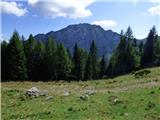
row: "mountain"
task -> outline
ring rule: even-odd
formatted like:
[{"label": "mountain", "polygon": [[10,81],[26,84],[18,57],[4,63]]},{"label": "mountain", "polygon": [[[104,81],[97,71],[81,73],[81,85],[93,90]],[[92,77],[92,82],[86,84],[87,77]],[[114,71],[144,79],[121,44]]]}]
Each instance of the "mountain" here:
[{"label": "mountain", "polygon": [[93,40],[94,40],[97,46],[98,52],[99,55],[101,56],[106,53],[106,52],[110,54],[117,45],[118,44],[120,39],[120,35],[117,33],[110,30],[105,31],[102,27],[96,25],[92,25],[85,23],[81,24],[79,24],[71,25],[67,26],[67,27],[55,32],[53,31],[49,32],[46,34],[39,34],[35,36],[35,39],[39,41],[43,41],[45,42],[47,41],[49,37],[51,37],[55,38],[58,43],[62,42],[65,46],[65,47],[69,48],[72,53],[73,49],[73,48],[76,42],[79,46],[79,47],[84,48],[87,50],[89,50],[90,45],[92,41]]}]

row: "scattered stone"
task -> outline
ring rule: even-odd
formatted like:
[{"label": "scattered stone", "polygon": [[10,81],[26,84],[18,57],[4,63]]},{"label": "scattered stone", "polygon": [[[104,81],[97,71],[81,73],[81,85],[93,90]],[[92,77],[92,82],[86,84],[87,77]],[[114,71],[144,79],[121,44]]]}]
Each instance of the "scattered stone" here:
[{"label": "scattered stone", "polygon": [[40,94],[39,90],[35,87],[30,88],[28,91],[27,89],[26,95],[32,97],[38,97]]},{"label": "scattered stone", "polygon": [[83,100],[88,100],[89,98],[89,96],[87,95],[84,95],[80,96],[80,99]]},{"label": "scattered stone", "polygon": [[118,104],[122,102],[123,101],[119,100],[117,96],[110,96],[109,95],[108,100],[110,103],[110,104],[114,105]]},{"label": "scattered stone", "polygon": [[40,96],[48,96],[48,92],[46,91],[41,91],[40,94]]},{"label": "scattered stone", "polygon": [[120,116],[128,116],[128,113],[121,113]]},{"label": "scattered stone", "polygon": [[66,93],[65,91],[63,95],[65,96],[69,96],[70,94],[70,93],[66,91]]},{"label": "scattered stone", "polygon": [[111,102],[116,99],[117,99],[117,96],[109,96],[108,99],[109,102]]},{"label": "scattered stone", "polygon": [[118,100],[118,98],[117,98],[112,101],[116,103]]},{"label": "scattered stone", "polygon": [[86,89],[85,94],[90,96],[91,95],[95,94],[95,91],[93,90],[87,90]]},{"label": "scattered stone", "polygon": [[115,105],[121,103],[123,101],[121,101],[117,98],[113,100],[113,104]]},{"label": "scattered stone", "polygon": [[49,96],[45,98],[45,100],[49,100],[53,99],[53,96]]},{"label": "scattered stone", "polygon": [[128,116],[128,113],[124,113],[124,116]]}]

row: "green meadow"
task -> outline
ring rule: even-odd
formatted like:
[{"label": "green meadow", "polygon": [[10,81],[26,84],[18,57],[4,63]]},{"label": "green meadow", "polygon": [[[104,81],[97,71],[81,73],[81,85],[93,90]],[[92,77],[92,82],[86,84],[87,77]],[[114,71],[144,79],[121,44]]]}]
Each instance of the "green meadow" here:
[{"label": "green meadow", "polygon": [[[2,120],[7,120],[14,119],[18,120],[22,119],[33,120],[37,120],[41,119],[48,120],[160,120],[160,67],[155,68],[145,69],[121,76],[110,79],[86,81],[72,82],[61,81],[55,82],[1,82],[1,114]],[[54,97],[47,101],[45,96],[40,96],[36,98],[31,98],[25,94],[27,90],[32,87],[36,87],[42,91],[47,91],[48,95]],[[86,90],[93,90],[94,94],[89,96],[84,100],[79,97],[84,95]],[[65,91],[69,92],[68,96],[63,95]],[[150,72],[143,72],[148,71]]]}]

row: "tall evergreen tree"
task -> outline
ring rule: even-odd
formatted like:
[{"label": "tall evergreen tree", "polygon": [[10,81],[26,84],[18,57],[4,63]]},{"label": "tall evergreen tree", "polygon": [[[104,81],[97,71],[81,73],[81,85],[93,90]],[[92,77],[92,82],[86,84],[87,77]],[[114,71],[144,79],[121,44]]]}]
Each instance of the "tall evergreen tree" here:
[{"label": "tall evergreen tree", "polygon": [[[109,65],[108,70],[108,74],[111,75],[118,75],[126,73],[136,69],[139,67],[139,63],[140,59],[135,48],[134,43],[133,45],[134,41],[133,41],[134,39],[132,33],[133,33],[130,27],[129,26],[125,34],[121,34],[121,38],[119,39],[121,39],[119,44],[111,59],[112,60]],[[122,31],[121,33],[123,33]]]},{"label": "tall evergreen tree", "polygon": [[154,58],[153,56],[154,62],[155,67],[156,66],[160,66],[160,37],[158,37],[158,34],[155,38],[154,49]]},{"label": "tall evergreen tree", "polygon": [[144,45],[143,42],[140,42],[139,47],[139,54],[141,57],[143,53],[143,49]]},{"label": "tall evergreen tree", "polygon": [[76,80],[83,80],[84,74],[84,64],[85,58],[84,57],[84,53],[83,49],[78,48],[78,46],[76,43],[74,49],[73,61],[74,65],[73,72],[74,75]]},{"label": "tall evergreen tree", "polygon": [[25,80],[27,77],[26,59],[24,52],[24,49],[21,41],[20,40],[18,32],[14,32],[12,37],[11,38],[10,42],[8,46],[8,51],[9,69],[8,71],[9,75],[9,79],[12,80]]},{"label": "tall evergreen tree", "polygon": [[98,59],[97,50],[96,46],[94,41],[92,41],[90,48],[90,53],[89,51],[88,59],[86,63],[85,79],[98,79],[99,67],[97,59]]},{"label": "tall evergreen tree", "polygon": [[57,80],[64,79],[62,80],[68,79],[69,76],[71,71],[71,61],[70,60],[66,49],[62,43],[61,43],[57,46],[57,50],[56,55],[57,55],[56,60],[56,64],[57,62],[56,66],[57,70],[56,68],[56,76]]},{"label": "tall evergreen tree", "polygon": [[35,48],[37,44],[37,43],[33,36],[32,35],[31,33],[28,40],[24,42],[24,49],[27,61],[27,70],[28,78],[29,80],[33,80],[33,76],[35,75],[33,75],[35,70],[35,63],[33,57],[34,59],[35,52]]},{"label": "tall evergreen tree", "polygon": [[8,58],[7,60],[8,55],[7,57],[8,53],[7,54],[8,43],[6,41],[2,41],[1,44],[1,80],[3,81],[7,81],[9,75],[8,74],[8,66],[9,68],[8,63]]},{"label": "tall evergreen tree", "polygon": [[49,75],[48,73],[48,77],[47,75],[46,77],[51,80],[56,79],[56,55],[57,45],[54,39],[50,38],[49,38],[46,48],[46,55],[45,53],[47,67],[48,69],[47,68]]},{"label": "tall evergreen tree", "polygon": [[155,26],[153,26],[148,35],[147,38],[146,42],[144,46],[144,49],[142,57],[141,62],[142,67],[146,67],[153,66],[154,54],[154,45],[155,39],[157,35]]},{"label": "tall evergreen tree", "polygon": [[92,66],[91,62],[92,64],[91,60],[91,56],[89,54],[88,57],[86,61],[85,67],[84,80],[91,80],[93,77],[92,70]]},{"label": "tall evergreen tree", "polygon": [[103,56],[100,62],[100,69],[99,78],[103,78],[104,74],[105,76],[106,70],[106,63],[104,55]]},{"label": "tall evergreen tree", "polygon": [[44,80],[48,79],[46,77],[48,73],[49,72],[45,70],[47,70],[47,66],[45,60],[45,55],[46,51],[45,50],[45,46],[43,42],[38,42],[35,48],[34,57],[33,55],[34,68],[33,79],[36,81]]}]

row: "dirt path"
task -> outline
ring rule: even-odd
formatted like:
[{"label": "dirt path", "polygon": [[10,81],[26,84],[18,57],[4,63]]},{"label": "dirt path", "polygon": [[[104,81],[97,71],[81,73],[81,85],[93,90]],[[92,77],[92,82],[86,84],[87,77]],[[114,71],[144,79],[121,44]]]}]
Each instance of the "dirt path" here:
[{"label": "dirt path", "polygon": [[95,91],[98,93],[107,93],[111,92],[116,93],[130,91],[135,90],[139,88],[151,88],[159,86],[160,88],[160,81],[152,81],[150,82],[144,83],[140,83],[132,85],[130,85],[123,87],[118,87],[106,89],[101,89]]}]

